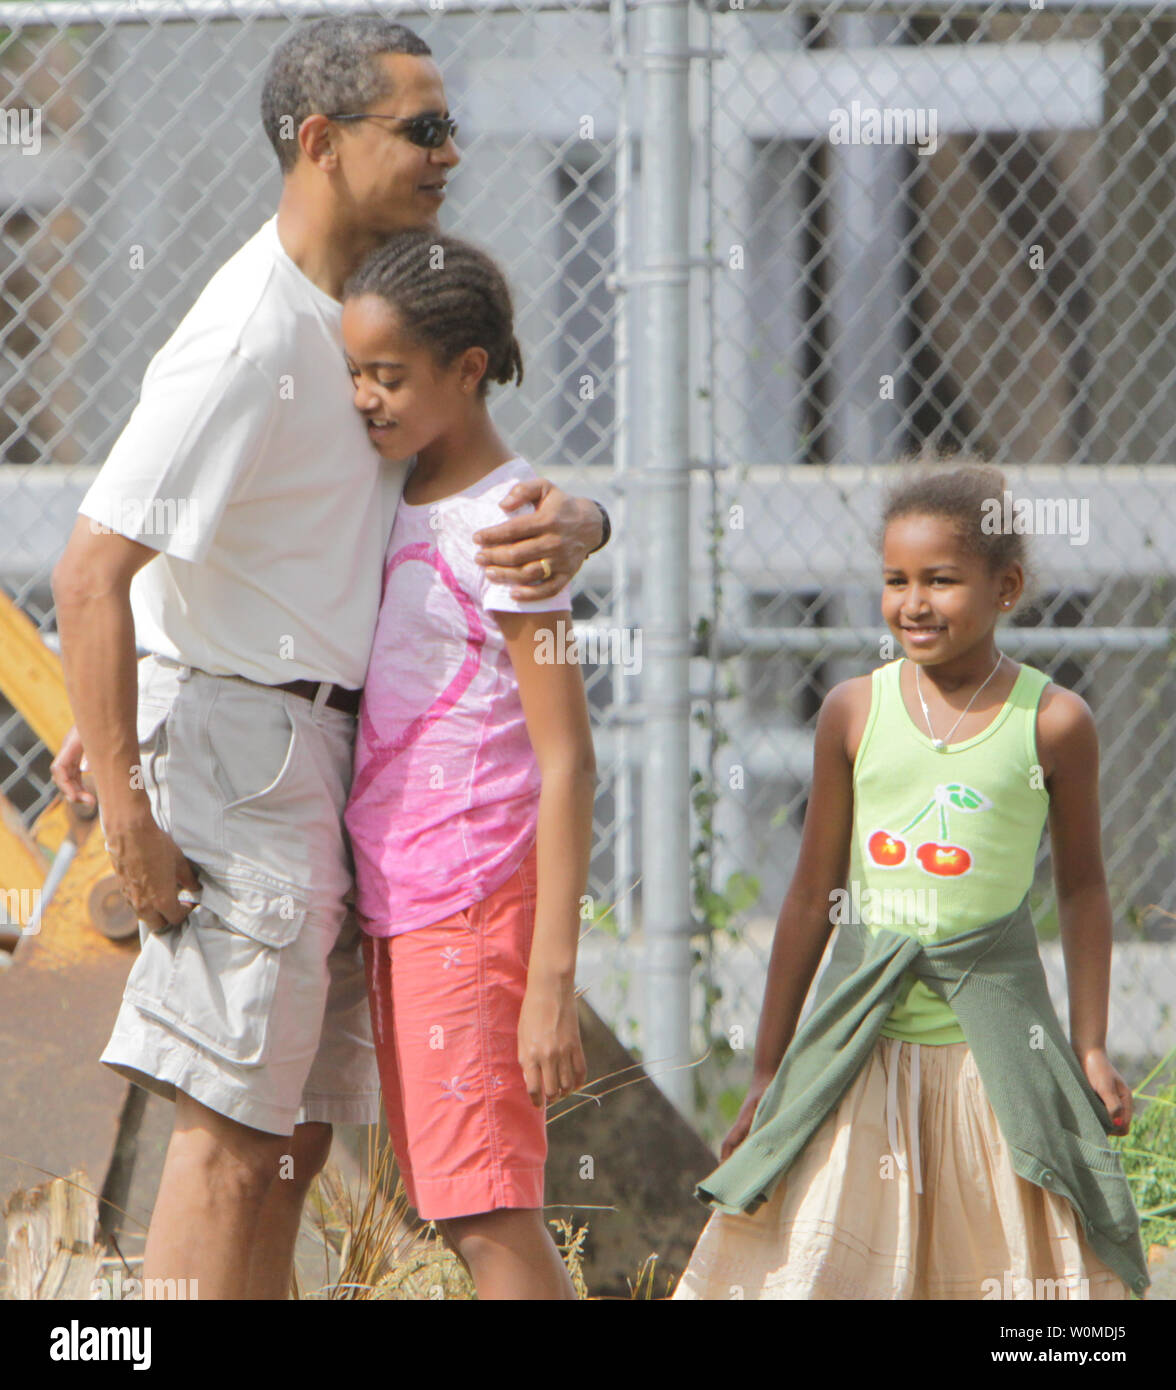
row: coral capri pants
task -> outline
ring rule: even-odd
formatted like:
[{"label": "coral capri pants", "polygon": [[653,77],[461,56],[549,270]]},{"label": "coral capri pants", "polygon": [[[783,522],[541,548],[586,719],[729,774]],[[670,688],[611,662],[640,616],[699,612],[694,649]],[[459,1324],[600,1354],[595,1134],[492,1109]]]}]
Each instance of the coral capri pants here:
[{"label": "coral capri pants", "polygon": [[[542,1208],[546,1151],[545,1109],[531,1104],[518,1058],[517,1030],[526,983],[535,907],[536,865],[534,845],[521,866],[486,899],[435,924],[390,935],[366,935],[364,945],[373,1031],[390,1135],[410,1201],[424,1220],[442,1220],[508,1208]],[[379,931],[378,925],[364,923],[367,932]]]}]

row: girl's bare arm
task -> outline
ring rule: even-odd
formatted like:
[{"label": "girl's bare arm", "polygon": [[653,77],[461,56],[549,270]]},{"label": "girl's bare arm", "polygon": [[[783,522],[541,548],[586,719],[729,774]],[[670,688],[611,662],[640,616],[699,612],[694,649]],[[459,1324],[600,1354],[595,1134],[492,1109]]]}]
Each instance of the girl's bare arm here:
[{"label": "girl's bare arm", "polygon": [[590,859],[595,783],[595,759],[583,679],[578,664],[542,659],[567,650],[564,631],[573,621],[569,610],[543,613],[496,613],[516,675],[528,733],[542,776],[537,832],[537,904],[526,995],[519,1027],[520,1058],[533,1104],[582,1087],[587,1072],[580,1044],[574,994],[576,958],[580,926],[580,899],[585,891]]},{"label": "girl's bare arm", "polygon": [[832,892],[845,886],[849,862],[853,809],[852,764],[847,741],[861,690],[860,678],[836,685],[823,702],[815,731],[813,776],[797,864],[777,922],[757,1036],[752,1086],[762,1088],[776,1071],[793,1034],[809,988],[831,934]]},{"label": "girl's bare arm", "polygon": [[1061,939],[1066,967],[1071,1045],[1114,1120],[1124,1127],[1131,1114],[1131,1092],[1105,1057],[1112,931],[1112,916],[1102,857],[1098,785],[1099,777],[1099,746],[1094,719],[1085,701],[1071,691],[1051,685],[1043,696],[1038,716],[1038,748],[1050,796],[1049,827]]}]

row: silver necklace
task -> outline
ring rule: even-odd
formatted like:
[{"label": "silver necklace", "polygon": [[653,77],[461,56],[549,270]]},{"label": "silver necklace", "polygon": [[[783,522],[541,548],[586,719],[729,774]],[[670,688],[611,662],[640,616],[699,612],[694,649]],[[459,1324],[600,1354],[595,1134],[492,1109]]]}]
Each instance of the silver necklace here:
[{"label": "silver necklace", "polygon": [[919,700],[922,708],[933,747],[940,751],[944,750],[959,724],[969,711],[978,696],[996,673],[1005,657],[1000,653],[996,664],[989,676],[976,691],[959,717],[945,737],[939,738],[935,736],[931,724],[928,708],[921,691],[920,668],[916,663],[916,687]]}]

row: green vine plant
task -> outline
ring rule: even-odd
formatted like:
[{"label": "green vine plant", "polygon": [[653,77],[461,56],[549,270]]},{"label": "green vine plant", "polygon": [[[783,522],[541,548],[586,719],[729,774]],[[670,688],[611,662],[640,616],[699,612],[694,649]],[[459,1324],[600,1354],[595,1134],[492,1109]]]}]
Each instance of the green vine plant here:
[{"label": "green vine plant", "polygon": [[[1121,1137],[1112,1137],[1110,1143],[1119,1153],[1141,1220],[1141,1237],[1145,1250],[1155,1246],[1176,1248],[1176,1071],[1176,1049],[1161,1060],[1133,1092],[1137,1105],[1129,1132]],[[1140,1101],[1147,1103],[1140,1114]]]},{"label": "green vine plant", "polygon": [[[730,742],[718,714],[720,703],[735,698],[737,690],[731,670],[723,670],[713,647],[714,623],[704,614],[695,625],[695,650],[708,658],[711,681],[708,699],[695,709],[693,720],[707,735],[705,768],[691,771],[691,803],[697,832],[691,847],[691,885],[697,933],[692,953],[695,976],[701,984],[698,1024],[702,1054],[710,1070],[698,1065],[692,1069],[695,1113],[704,1137],[714,1139],[715,1110],[724,1132],[736,1116],[746,1086],[722,1083],[739,1053],[717,1021],[724,993],[717,979],[717,947],[740,941],[742,919],[761,896],[760,881],[744,871],[731,872],[722,888],[714,883],[716,852],[726,839],[716,828],[715,814],[719,799],[716,789],[716,761],[720,750]],[[722,599],[720,553],[725,534],[717,504],[712,514],[709,551],[711,567],[713,613],[719,613]],[[717,1096],[712,1097],[710,1078],[717,1072],[720,1084]]]}]

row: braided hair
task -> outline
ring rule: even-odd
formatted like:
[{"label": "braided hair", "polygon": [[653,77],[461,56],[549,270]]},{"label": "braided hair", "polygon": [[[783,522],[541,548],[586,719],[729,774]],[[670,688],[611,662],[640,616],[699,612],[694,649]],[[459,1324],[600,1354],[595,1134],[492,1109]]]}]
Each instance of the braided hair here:
[{"label": "braided hair", "polygon": [[343,300],[375,295],[395,311],[409,339],[430,350],[444,368],[470,347],[481,347],[488,355],[487,367],[478,384],[479,395],[486,396],[490,380],[503,384],[523,381],[523,355],[513,331],[513,303],[505,276],[490,256],[473,244],[426,227],[395,234],[371,253],[344,284]]}]

